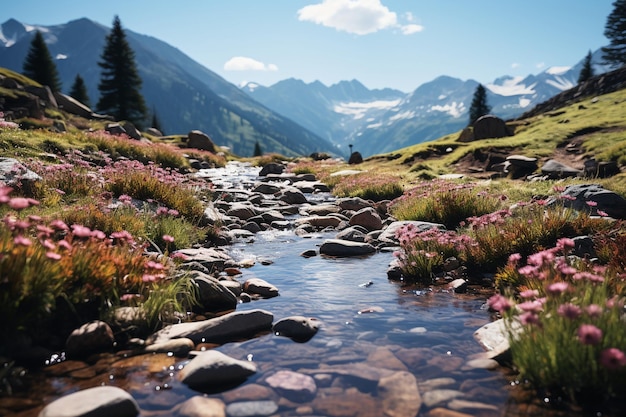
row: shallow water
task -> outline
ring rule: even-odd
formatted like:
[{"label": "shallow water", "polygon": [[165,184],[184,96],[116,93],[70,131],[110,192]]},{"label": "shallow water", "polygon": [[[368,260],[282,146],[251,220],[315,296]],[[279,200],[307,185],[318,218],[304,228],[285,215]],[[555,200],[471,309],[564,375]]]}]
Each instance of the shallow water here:
[{"label": "shallow water", "polygon": [[[423,400],[430,384],[441,383],[440,389],[460,391],[460,400],[478,403],[460,411],[476,416],[538,415],[543,416],[587,415],[578,410],[557,409],[517,386],[509,371],[500,367],[491,370],[470,368],[467,363],[483,351],[471,336],[475,330],[494,319],[484,306],[490,291],[471,287],[467,294],[456,294],[440,286],[425,288],[407,286],[387,280],[386,270],[393,257],[391,252],[381,252],[362,258],[301,257],[303,251],[315,248],[334,233],[321,233],[302,238],[289,231],[260,232],[251,241],[237,241],[229,250],[236,260],[253,259],[257,262],[236,278],[242,282],[249,277],[262,278],[280,289],[280,296],[238,305],[238,310],[263,309],[273,313],[275,321],[295,314],[317,318],[322,324],[319,332],[305,344],[269,333],[244,341],[217,346],[208,346],[238,359],[252,360],[259,371],[240,386],[204,394],[222,400],[227,405],[245,399],[273,400],[279,408],[271,416],[305,415],[348,416],[375,416],[381,402],[374,382],[347,374],[325,380],[319,377],[317,398],[311,402],[296,403],[277,397],[267,398],[254,393],[264,386],[264,379],[276,371],[285,369],[317,375],[330,367],[367,365],[372,367],[408,371],[418,380]],[[112,353],[89,359],[88,363],[68,361],[49,367],[28,377],[26,388],[13,397],[0,398],[0,407],[16,411],[10,416],[34,416],[46,404],[63,395],[81,389],[105,384],[123,387],[138,401],[142,416],[171,416],[176,405],[198,394],[178,381],[177,374],[187,361],[163,354],[123,357]],[[226,176],[223,171],[215,171],[229,188],[236,184],[237,178],[252,182],[255,176],[238,165]],[[419,416],[427,416],[433,408],[451,406],[448,400],[438,404],[422,406]],[[244,393],[244,387],[255,387],[256,391]]]}]

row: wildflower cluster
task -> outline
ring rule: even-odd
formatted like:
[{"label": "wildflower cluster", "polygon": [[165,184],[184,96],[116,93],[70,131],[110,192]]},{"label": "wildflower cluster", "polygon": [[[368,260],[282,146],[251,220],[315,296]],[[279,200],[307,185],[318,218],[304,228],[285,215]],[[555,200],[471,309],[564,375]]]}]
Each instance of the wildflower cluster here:
[{"label": "wildflower cluster", "polygon": [[520,291],[515,299],[498,293],[489,299],[489,306],[502,314],[508,324],[513,363],[518,370],[522,379],[527,380],[535,387],[560,395],[564,394],[574,399],[583,394],[610,396],[618,395],[626,380],[626,327],[624,323],[624,295],[615,295],[615,283],[624,279],[613,270],[605,267],[592,265],[578,258],[567,256],[574,245],[574,240],[563,238],[558,240],[556,246],[528,256],[524,265],[520,264],[522,256],[518,254],[511,255],[507,268],[519,275]]}]

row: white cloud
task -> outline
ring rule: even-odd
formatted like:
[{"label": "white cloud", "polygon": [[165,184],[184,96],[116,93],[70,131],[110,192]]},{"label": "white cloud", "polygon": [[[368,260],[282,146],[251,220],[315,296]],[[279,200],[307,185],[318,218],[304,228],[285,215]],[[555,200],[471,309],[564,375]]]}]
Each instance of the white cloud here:
[{"label": "white cloud", "polygon": [[518,68],[519,66],[520,68],[520,64],[516,62],[515,62],[511,64],[511,68],[514,69]]},{"label": "white cloud", "polygon": [[302,21],[308,21],[328,27],[334,28],[337,30],[359,35],[363,35],[376,32],[383,29],[392,28],[398,26],[396,13],[391,11],[378,0],[323,0],[322,3],[309,5],[304,7],[298,11],[298,18]]},{"label": "white cloud", "polygon": [[65,54],[58,53],[60,54],[57,54],[55,58],[58,60],[64,60],[68,58],[69,57]]},{"label": "white cloud", "polygon": [[227,61],[224,65],[224,70],[227,71],[277,71],[278,67],[274,64],[265,64],[259,61],[252,58],[246,57],[236,56]]},{"label": "white cloud", "polygon": [[404,35],[408,35],[420,32],[424,29],[423,26],[416,24],[409,24],[407,25],[401,26],[401,31]]},{"label": "white cloud", "polygon": [[545,63],[543,62],[539,62],[541,63],[538,63],[535,65],[537,69],[541,69],[541,68],[545,67]]}]

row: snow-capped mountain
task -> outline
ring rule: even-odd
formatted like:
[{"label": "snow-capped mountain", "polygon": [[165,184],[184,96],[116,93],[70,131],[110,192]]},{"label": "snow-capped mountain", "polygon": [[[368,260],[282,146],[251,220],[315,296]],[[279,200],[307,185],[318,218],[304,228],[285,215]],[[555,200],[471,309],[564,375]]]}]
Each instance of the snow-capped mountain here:
[{"label": "snow-capped mountain", "polygon": [[[260,103],[293,120],[344,149],[351,145],[365,156],[388,152],[410,145],[427,141],[461,130],[467,125],[469,107],[478,82],[473,80],[463,80],[447,76],[441,76],[420,86],[408,95],[396,90],[369,90],[357,81],[343,82],[327,87],[320,82],[306,83],[293,79],[282,81],[269,87],[263,87],[253,83],[248,84],[242,88]],[[583,64],[583,59],[573,67],[551,67],[538,74],[524,77],[503,76],[485,85],[489,104],[492,108],[492,113],[504,119],[514,118],[555,95],[576,85]],[[592,61],[595,75],[612,69],[602,64],[601,50],[593,54]]]}]

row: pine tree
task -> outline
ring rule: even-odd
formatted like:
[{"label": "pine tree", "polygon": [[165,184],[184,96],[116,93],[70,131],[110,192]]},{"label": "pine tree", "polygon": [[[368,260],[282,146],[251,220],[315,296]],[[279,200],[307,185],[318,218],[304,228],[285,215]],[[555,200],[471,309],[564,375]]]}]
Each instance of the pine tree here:
[{"label": "pine tree", "polygon": [[258,141],[254,143],[255,144],[253,156],[255,157],[260,156],[264,155],[263,154],[261,147]]},{"label": "pine tree", "polygon": [[78,73],[75,78],[74,82],[68,95],[77,100],[86,106],[91,107],[90,101],[87,90],[86,86],[82,77]]},{"label": "pine tree", "polygon": [[25,59],[23,66],[23,73],[35,81],[50,88],[54,92],[61,91],[61,84],[56,66],[53,60],[42,35],[40,31],[36,31],[35,35],[31,42],[29,51]]},{"label": "pine tree", "polygon": [[128,120],[140,128],[145,120],[147,112],[144,99],[140,92],[142,81],[138,74],[134,53],[129,44],[123,31],[119,17],[115,16],[112,30],[106,38],[106,43],[99,64],[102,70],[101,78],[98,88],[101,94],[97,106],[98,110],[111,115],[117,120]]},{"label": "pine tree", "polygon": [[581,70],[578,80],[578,84],[585,82],[594,76],[594,71],[592,65],[592,54],[590,50],[583,61],[583,67]]},{"label": "pine tree", "polygon": [[610,41],[610,45],[602,48],[603,54],[603,58],[606,63],[613,64],[622,65],[626,64],[626,0],[616,0],[613,4],[613,10],[607,19],[604,34]]},{"label": "pine tree", "polygon": [[481,83],[476,87],[469,111],[469,125],[471,125],[479,118],[487,114],[491,111],[491,107],[488,105],[486,91],[485,87]]}]

